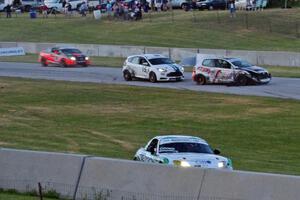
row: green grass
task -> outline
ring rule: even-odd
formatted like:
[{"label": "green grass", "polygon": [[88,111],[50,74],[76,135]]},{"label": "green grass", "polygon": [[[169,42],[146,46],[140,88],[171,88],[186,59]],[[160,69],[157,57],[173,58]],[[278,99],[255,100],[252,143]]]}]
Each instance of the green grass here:
[{"label": "green grass", "polygon": [[[269,66],[263,66],[267,68],[272,75],[272,76],[279,77],[281,77],[300,78],[300,67],[289,67]],[[91,57],[92,63],[93,66],[114,67],[118,67],[120,68],[123,64],[125,58],[117,57]],[[24,56],[21,56],[0,57],[0,61],[7,62],[21,62],[36,63],[37,61],[37,57],[39,57],[35,54],[28,54]],[[185,70],[186,72],[190,72],[192,71],[192,67],[186,67]]]},{"label": "green grass", "polygon": [[[41,198],[37,197],[37,194],[29,193],[22,193],[17,191],[13,189],[11,190],[3,191],[1,188],[0,191],[0,200],[38,200]],[[59,199],[57,198],[52,198],[46,197],[48,198],[43,197],[44,200],[50,200]]]},{"label": "green grass", "polygon": [[81,153],[109,157],[131,159],[138,148],[144,145],[148,140],[157,135],[168,134],[185,134],[199,136],[205,139],[215,148],[219,148],[225,156],[232,158],[235,169],[300,175],[300,158],[298,149],[300,144],[299,130],[300,106],[299,101],[257,97],[250,97],[164,89],[112,85],[90,84],[5,78],[0,78],[0,146],[7,147],[25,149]]},{"label": "green grass", "polygon": [[145,15],[143,21],[132,22],[117,20],[108,20],[105,16],[99,21],[93,20],[90,14],[87,18],[75,17],[70,19],[59,16],[57,17],[51,16],[47,19],[38,18],[33,20],[28,18],[28,14],[10,19],[0,18],[0,41],[16,41],[66,43],[112,44],[123,45],[141,45],[154,46],[177,47],[211,48],[226,49],[261,50],[271,50],[300,51],[300,26],[296,30],[297,24],[300,20],[300,8],[293,9],[267,9],[262,12],[251,12],[239,11],[236,18],[230,19],[228,11],[213,12],[205,11],[186,12],[179,10],[175,10],[173,14],[169,12],[154,13]]}]

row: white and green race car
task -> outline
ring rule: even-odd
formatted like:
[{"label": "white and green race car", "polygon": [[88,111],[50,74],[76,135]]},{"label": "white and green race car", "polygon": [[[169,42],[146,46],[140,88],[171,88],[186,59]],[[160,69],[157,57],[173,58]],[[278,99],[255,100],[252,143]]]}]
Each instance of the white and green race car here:
[{"label": "white and green race car", "polygon": [[217,150],[212,150],[206,141],[198,137],[191,136],[173,135],[168,135],[164,136],[158,136],[149,141],[147,145],[143,148],[141,148],[135,153],[134,160],[145,162],[154,163],[158,163],[178,166],[183,167],[198,167],[205,168],[226,169],[231,170],[233,169],[231,160],[225,157],[219,155],[221,151]]}]

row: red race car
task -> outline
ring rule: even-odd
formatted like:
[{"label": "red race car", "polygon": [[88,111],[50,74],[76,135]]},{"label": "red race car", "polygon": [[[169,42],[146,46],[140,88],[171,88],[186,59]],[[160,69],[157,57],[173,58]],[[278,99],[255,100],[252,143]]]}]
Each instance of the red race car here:
[{"label": "red race car", "polygon": [[47,66],[50,64],[57,64],[63,67],[66,67],[79,65],[87,67],[87,66],[91,64],[89,57],[85,56],[81,51],[75,48],[69,47],[55,47],[50,49],[44,50],[40,52],[38,61],[43,65],[41,66]]}]

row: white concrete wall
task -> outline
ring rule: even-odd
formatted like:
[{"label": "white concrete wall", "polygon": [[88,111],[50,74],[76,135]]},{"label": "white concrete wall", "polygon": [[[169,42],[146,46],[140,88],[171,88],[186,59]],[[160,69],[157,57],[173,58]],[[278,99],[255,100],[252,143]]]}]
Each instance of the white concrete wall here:
[{"label": "white concrete wall", "polygon": [[180,60],[187,57],[191,57],[196,55],[196,53],[208,54],[212,54],[220,56],[233,57],[238,57],[246,59],[254,64],[261,65],[284,66],[289,66],[300,67],[300,53],[296,52],[262,51],[253,51],[231,50],[214,49],[182,48],[153,47],[133,46],[104,45],[88,44],[79,44],[49,43],[40,43],[18,42],[0,42],[0,48],[10,47],[14,47],[18,46],[24,48],[25,52],[30,53],[37,53],[42,50],[48,48],[55,46],[71,46],[76,47],[80,49],[86,54],[92,56],[126,57],[132,55],[146,53],[159,53],[170,57],[175,60]]},{"label": "white concrete wall", "polygon": [[69,154],[55,153],[31,151],[25,151],[9,149],[0,149],[0,188],[9,189],[12,187],[20,191],[26,191],[37,190],[38,182],[41,182],[42,184],[54,189],[61,194],[65,196],[72,196],[74,192],[74,186],[76,184],[81,166],[83,156],[79,155]]},{"label": "white concrete wall", "polygon": [[[298,200],[300,196],[300,176],[279,175],[238,171],[227,171],[196,168],[182,168],[153,164],[147,164],[139,162],[115,159],[111,159],[98,157],[87,157],[80,155],[56,153],[27,151],[7,149],[0,149],[0,188],[13,188],[23,191],[28,191],[28,189],[36,189],[37,183],[42,182],[44,186],[55,190],[70,198],[72,198],[79,175],[81,173],[76,199],[96,199],[100,194],[104,196],[106,200],[122,199],[131,200],[145,199],[154,200],[266,200]],[[83,166],[82,161],[83,157],[86,158]]]}]

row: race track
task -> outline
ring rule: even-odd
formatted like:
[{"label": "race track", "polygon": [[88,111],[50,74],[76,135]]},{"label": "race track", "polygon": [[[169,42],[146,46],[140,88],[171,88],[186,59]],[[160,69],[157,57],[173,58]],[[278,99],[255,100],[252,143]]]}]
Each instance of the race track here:
[{"label": "race track", "polygon": [[147,81],[135,81],[125,82],[122,76],[121,68],[96,67],[80,68],[41,67],[41,64],[20,63],[0,62],[0,76],[11,77],[18,77],[38,79],[57,80],[98,83],[119,84],[152,87],[170,88],[177,89],[184,89],[189,90],[222,93],[245,95],[262,96],[295,99],[300,100],[300,78],[280,78],[274,77],[270,83],[266,85],[252,86],[230,87],[223,85],[210,85],[200,86],[195,84],[191,79],[191,73],[185,73],[185,81],[179,82],[171,82],[151,83]]}]

